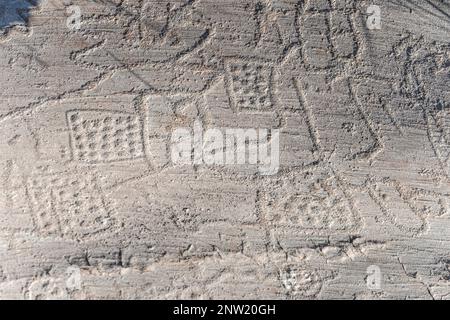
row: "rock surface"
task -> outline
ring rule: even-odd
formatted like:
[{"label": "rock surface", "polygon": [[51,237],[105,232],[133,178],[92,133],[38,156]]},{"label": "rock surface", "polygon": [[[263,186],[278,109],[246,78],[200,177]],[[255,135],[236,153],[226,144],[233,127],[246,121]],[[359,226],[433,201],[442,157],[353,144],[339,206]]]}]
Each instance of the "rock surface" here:
[{"label": "rock surface", "polygon": [[[0,16],[0,299],[29,299],[155,299],[450,299],[450,1],[378,0],[363,1],[343,0],[65,0],[0,0]],[[178,127],[192,127],[200,119],[204,128],[266,128],[279,130],[279,167],[272,175],[261,174],[254,165],[175,165],[170,161],[171,135]],[[375,25],[378,12],[381,24]]]}]

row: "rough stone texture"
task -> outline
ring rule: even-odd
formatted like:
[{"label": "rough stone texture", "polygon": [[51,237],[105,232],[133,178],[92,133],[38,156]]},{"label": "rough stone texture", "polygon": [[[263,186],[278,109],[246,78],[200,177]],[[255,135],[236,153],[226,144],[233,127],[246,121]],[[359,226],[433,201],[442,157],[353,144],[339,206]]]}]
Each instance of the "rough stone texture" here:
[{"label": "rough stone texture", "polygon": [[[385,1],[319,0],[176,0],[172,1],[122,0],[37,1],[0,0],[0,173],[0,297],[6,299],[68,298],[81,299],[111,298],[356,299],[450,299],[450,1],[392,0]],[[276,175],[262,176],[251,166],[218,167],[205,165],[176,167],[167,159],[172,129],[191,125],[199,116],[206,127],[280,128],[280,170]],[[366,9],[373,4],[381,6],[382,29],[368,30]],[[69,5],[79,5],[83,17],[80,30],[68,28]],[[380,290],[367,287],[368,266],[379,266],[382,277]],[[80,270],[81,285],[67,288],[67,268]]]}]

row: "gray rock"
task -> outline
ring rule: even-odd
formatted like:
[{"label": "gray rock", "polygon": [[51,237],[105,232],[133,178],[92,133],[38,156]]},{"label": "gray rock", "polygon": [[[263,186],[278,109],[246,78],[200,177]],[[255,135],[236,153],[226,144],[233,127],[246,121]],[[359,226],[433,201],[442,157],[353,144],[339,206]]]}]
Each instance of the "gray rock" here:
[{"label": "gray rock", "polygon": [[[450,299],[450,1],[262,0],[184,0],[166,1],[136,0],[22,1],[0,0],[0,299]],[[174,144],[188,146],[189,162],[182,164],[174,162]],[[262,171],[263,146],[270,145],[271,160],[276,160],[275,171]],[[234,142],[208,140],[208,134],[229,139],[229,133],[236,134]],[[193,134],[174,142],[174,133],[181,129]],[[240,149],[238,132],[248,134]]]}]

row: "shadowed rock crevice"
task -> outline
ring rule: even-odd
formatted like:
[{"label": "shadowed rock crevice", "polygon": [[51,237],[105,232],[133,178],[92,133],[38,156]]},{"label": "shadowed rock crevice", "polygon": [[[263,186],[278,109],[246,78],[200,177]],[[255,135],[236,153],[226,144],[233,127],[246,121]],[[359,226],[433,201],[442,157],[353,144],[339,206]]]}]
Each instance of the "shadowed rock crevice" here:
[{"label": "shadowed rock crevice", "polygon": [[0,32],[4,32],[8,29],[15,26],[27,26],[29,17],[31,9],[35,8],[39,4],[40,0],[0,0]]}]

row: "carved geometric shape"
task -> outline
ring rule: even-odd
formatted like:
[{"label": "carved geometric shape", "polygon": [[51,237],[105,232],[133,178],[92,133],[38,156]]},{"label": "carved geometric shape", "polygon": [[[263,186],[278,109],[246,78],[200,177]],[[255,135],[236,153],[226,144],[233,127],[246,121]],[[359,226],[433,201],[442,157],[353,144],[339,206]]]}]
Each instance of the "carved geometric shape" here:
[{"label": "carved geometric shape", "polygon": [[315,298],[322,288],[323,282],[318,272],[314,270],[303,269],[298,267],[297,265],[285,266],[281,271],[279,275],[283,288],[287,291],[288,295],[297,298]]},{"label": "carved geometric shape", "polygon": [[40,234],[47,236],[54,236],[84,239],[82,238],[107,229],[111,226],[111,211],[105,196],[100,187],[98,179],[93,175],[86,175],[66,174],[62,174],[40,175],[30,178],[27,184],[27,191],[29,198],[32,211],[35,215],[36,226]]},{"label": "carved geometric shape", "polygon": [[[270,224],[279,227],[290,229],[294,228],[304,234],[317,235],[326,235],[336,233],[342,233],[347,234],[358,231],[361,226],[361,218],[359,212],[354,208],[353,201],[342,182],[338,178],[333,175],[326,175],[310,180],[305,184],[300,185],[294,190],[285,190],[270,202],[266,218]],[[293,236],[299,232],[292,232]]]},{"label": "carved geometric shape", "polygon": [[339,59],[354,59],[359,48],[352,21],[354,19],[353,12],[349,4],[337,1],[308,1],[304,8],[304,12],[299,17],[299,33],[301,38],[305,61],[310,68],[317,69],[327,69],[335,66]]},{"label": "carved geometric shape", "polygon": [[311,194],[297,195],[292,196],[289,202],[286,203],[286,207],[289,211],[286,218],[305,229],[328,230],[347,230],[355,227],[357,223],[357,218],[349,206],[344,194],[340,190],[336,188],[336,182],[331,178],[319,180],[316,184],[311,186]]},{"label": "carved geometric shape", "polygon": [[401,231],[414,236],[418,236],[428,229],[427,213],[420,210],[415,203],[412,190],[402,185],[395,181],[388,179],[379,179],[377,180],[373,180],[367,183],[367,187],[370,195],[374,201],[380,208],[386,219]]},{"label": "carved geometric shape", "polygon": [[139,117],[132,114],[117,112],[91,111],[71,111],[66,114],[71,132],[71,143],[74,160],[83,161],[93,163],[131,160],[144,157],[144,149],[141,125]]},{"label": "carved geometric shape", "polygon": [[243,109],[260,110],[266,110],[271,108],[272,104],[271,90],[270,90],[272,74],[272,68],[269,66],[259,62],[250,62],[242,60],[234,60],[232,61],[228,61],[226,68],[230,94],[234,109],[238,111]]}]

